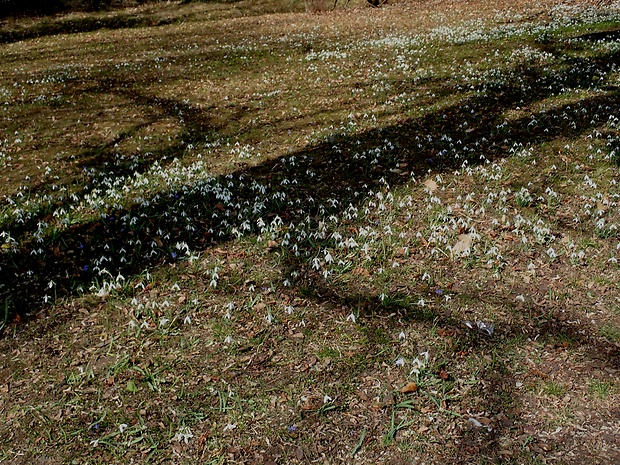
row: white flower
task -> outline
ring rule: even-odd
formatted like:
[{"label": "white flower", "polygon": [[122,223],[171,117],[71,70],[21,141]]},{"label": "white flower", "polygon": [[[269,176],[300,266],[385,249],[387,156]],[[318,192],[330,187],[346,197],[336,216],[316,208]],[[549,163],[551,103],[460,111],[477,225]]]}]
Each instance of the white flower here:
[{"label": "white flower", "polygon": [[127,429],[128,425],[123,423],[119,425],[119,432],[122,433]]},{"label": "white flower", "polygon": [[193,438],[194,436],[189,427],[184,426],[180,428],[173,438],[173,440],[174,440],[178,442],[184,441],[186,445],[187,444],[188,444],[189,439]]},{"label": "white flower", "polygon": [[346,319],[346,321],[350,321],[354,323],[356,322],[356,318],[354,314],[353,313],[349,315]]}]

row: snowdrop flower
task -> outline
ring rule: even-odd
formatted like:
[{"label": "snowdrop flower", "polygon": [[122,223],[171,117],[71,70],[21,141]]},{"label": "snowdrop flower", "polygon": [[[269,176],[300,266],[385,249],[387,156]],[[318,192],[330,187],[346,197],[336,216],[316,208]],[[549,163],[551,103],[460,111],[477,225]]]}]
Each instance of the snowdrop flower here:
[{"label": "snowdrop flower", "polygon": [[346,321],[350,321],[354,323],[356,322],[356,318],[354,314],[353,313],[348,316],[347,315]]},{"label": "snowdrop flower", "polygon": [[403,340],[406,339],[406,335],[404,331],[401,331],[398,336],[399,340]]},{"label": "snowdrop flower", "polygon": [[403,367],[405,364],[404,358],[400,357],[395,361],[395,365],[398,367]]},{"label": "snowdrop flower", "polygon": [[416,374],[420,374],[421,369],[425,368],[425,363],[418,358],[416,358],[412,361],[413,366],[410,373],[411,374],[415,373]]},{"label": "snowdrop flower", "polygon": [[178,442],[184,441],[187,445],[190,439],[194,437],[194,436],[189,427],[183,426],[185,427],[180,428],[173,438],[173,440],[174,440]]},{"label": "snowdrop flower", "polygon": [[119,432],[122,433],[127,429],[128,425],[123,423],[119,425]]},{"label": "snowdrop flower", "polygon": [[323,403],[326,404],[332,401],[333,400],[329,395],[325,395],[323,399]]}]

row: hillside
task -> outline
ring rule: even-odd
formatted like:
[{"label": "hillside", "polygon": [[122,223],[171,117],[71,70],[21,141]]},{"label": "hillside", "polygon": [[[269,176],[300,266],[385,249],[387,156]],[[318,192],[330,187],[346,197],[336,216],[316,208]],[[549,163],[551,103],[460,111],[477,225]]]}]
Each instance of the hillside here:
[{"label": "hillside", "polygon": [[374,9],[359,3],[264,1],[159,3],[114,10],[7,19],[0,35],[0,463],[177,463],[181,464],[408,463],[620,463],[620,309],[619,280],[620,3],[540,1],[398,1]]}]

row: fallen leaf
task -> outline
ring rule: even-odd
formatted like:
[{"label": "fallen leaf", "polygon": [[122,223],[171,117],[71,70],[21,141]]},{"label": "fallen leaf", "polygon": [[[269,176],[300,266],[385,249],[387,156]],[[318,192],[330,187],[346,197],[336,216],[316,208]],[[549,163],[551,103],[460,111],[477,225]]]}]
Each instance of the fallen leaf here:
[{"label": "fallen leaf", "polygon": [[403,386],[400,390],[401,393],[409,393],[416,392],[418,388],[417,384],[414,382],[409,382],[407,385]]},{"label": "fallen leaf", "polygon": [[370,276],[370,272],[367,269],[359,267],[355,267],[353,271],[354,274],[364,276]]},{"label": "fallen leaf", "polygon": [[459,256],[468,254],[471,247],[473,238],[471,234],[460,234],[457,242],[452,248],[452,256]]},{"label": "fallen leaf", "polygon": [[430,193],[433,193],[438,187],[437,183],[433,180],[432,179],[428,179],[428,180],[424,182],[424,186],[428,189]]},{"label": "fallen leaf", "polygon": [[437,330],[437,334],[440,336],[445,337],[451,337],[456,335],[457,334],[456,330],[450,329],[446,329],[440,328]]},{"label": "fallen leaf", "polygon": [[441,370],[439,374],[439,376],[442,380],[446,381],[447,379],[448,381],[449,375],[445,370]]}]

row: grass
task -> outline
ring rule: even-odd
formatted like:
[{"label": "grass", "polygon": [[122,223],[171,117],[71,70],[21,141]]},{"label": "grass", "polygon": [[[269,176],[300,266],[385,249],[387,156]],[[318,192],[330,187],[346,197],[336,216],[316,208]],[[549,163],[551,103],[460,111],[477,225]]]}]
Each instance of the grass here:
[{"label": "grass", "polygon": [[[3,40],[0,86],[3,137],[0,141],[0,303],[0,461],[187,463],[304,463],[308,461],[379,463],[406,461],[562,463],[566,454],[586,459],[599,449],[598,432],[614,428],[608,412],[619,394],[606,377],[616,368],[619,317],[612,284],[618,282],[617,249],[618,30],[620,18],[616,5],[597,8],[579,3],[461,5],[402,2],[376,9],[350,5],[316,15],[300,4],[265,2],[162,4],[111,12],[62,15],[40,22],[22,17],[5,30],[26,35]],[[579,445],[556,436],[556,428],[580,432]]]},{"label": "grass", "polygon": [[605,399],[609,397],[613,390],[613,383],[597,380],[595,380],[590,384],[588,389],[589,393],[600,399]]}]

